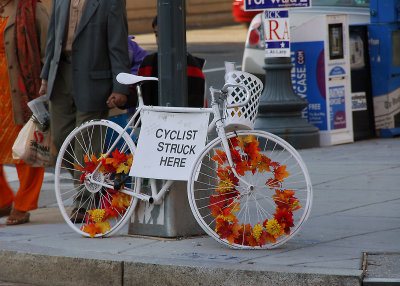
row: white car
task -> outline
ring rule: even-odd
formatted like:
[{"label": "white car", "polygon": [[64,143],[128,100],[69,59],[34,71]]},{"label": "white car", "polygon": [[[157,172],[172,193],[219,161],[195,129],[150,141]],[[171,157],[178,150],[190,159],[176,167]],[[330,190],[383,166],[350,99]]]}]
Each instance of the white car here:
[{"label": "white car", "polygon": [[[356,24],[366,24],[370,23],[370,19],[369,0],[312,0],[312,8],[302,8],[292,9],[289,11],[291,28],[298,26],[312,18],[314,16],[326,14],[349,14],[349,25]],[[250,24],[246,40],[242,64],[242,71],[252,73],[263,80],[265,76],[264,64],[265,54],[265,36],[263,22],[264,24],[264,14],[260,13],[255,16]]]}]

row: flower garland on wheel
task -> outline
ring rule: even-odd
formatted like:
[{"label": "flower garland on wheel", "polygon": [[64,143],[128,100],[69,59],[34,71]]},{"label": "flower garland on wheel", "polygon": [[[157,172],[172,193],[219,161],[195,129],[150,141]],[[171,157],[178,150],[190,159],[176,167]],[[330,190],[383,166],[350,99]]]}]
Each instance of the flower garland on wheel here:
[{"label": "flower garland on wheel", "polygon": [[[96,235],[105,233],[111,229],[109,221],[120,216],[123,216],[126,210],[130,205],[130,196],[119,191],[111,189],[107,189],[99,204],[100,208],[96,208],[87,211],[88,215],[86,218],[85,223],[81,228],[81,230],[89,234],[92,238]],[[124,153],[120,153],[117,148],[108,158],[105,158],[105,154],[103,154],[97,159],[95,155],[91,155],[90,158],[86,155],[84,157],[85,167],[75,164],[73,164],[76,169],[82,172],[79,183],[83,184],[87,175],[93,173],[101,162],[98,172],[112,176],[116,177],[124,174],[127,175],[131,167],[133,159],[133,154],[127,155]]]},{"label": "flower garland on wheel", "polygon": [[281,165],[277,162],[272,162],[270,158],[260,153],[259,143],[252,134],[244,138],[238,137],[229,139],[230,151],[236,172],[243,177],[246,172],[256,173],[271,172],[271,176],[265,184],[269,190],[276,190],[272,197],[276,205],[276,212],[273,214],[274,218],[258,222],[256,225],[246,224],[239,224],[235,213],[240,210],[240,205],[239,198],[243,195],[236,189],[240,181],[234,174],[228,163],[227,157],[225,152],[217,149],[212,159],[218,163],[217,173],[218,179],[218,183],[214,194],[209,197],[210,203],[208,207],[216,221],[215,232],[219,235],[221,239],[226,239],[231,245],[233,243],[251,247],[262,246],[269,242],[275,243],[277,238],[281,236],[290,234],[290,230],[294,225],[293,216],[293,212],[301,208],[293,190],[281,189],[282,184],[286,178],[290,175],[286,170],[286,165]]}]

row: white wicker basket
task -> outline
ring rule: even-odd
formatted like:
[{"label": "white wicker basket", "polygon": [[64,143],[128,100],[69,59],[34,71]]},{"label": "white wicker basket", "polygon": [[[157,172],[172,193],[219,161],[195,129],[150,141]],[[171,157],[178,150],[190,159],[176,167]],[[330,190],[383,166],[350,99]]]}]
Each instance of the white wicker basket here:
[{"label": "white wicker basket", "polygon": [[[258,108],[261,94],[263,89],[263,85],[260,79],[253,75],[245,72],[237,71],[233,71],[225,74],[225,83],[246,85],[245,86],[249,89],[251,94],[250,101],[245,106],[234,108],[226,109],[226,105],[224,108],[224,114],[225,118],[224,123],[225,129],[228,131],[243,129],[253,129],[258,111]],[[243,102],[246,98],[246,94],[245,90],[237,87],[236,88],[230,87],[228,90],[227,104],[231,104]]]}]

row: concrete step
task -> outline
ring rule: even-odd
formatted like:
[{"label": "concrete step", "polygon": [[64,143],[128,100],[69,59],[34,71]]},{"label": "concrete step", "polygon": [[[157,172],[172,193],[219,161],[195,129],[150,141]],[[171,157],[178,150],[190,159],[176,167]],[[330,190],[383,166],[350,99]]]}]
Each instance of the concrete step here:
[{"label": "concrete step", "polygon": [[37,285],[29,284],[19,283],[5,282],[0,281],[0,286],[35,286]]},{"label": "concrete step", "polygon": [[365,274],[362,285],[365,286],[373,286],[380,285],[385,286],[400,285],[400,253],[364,253],[364,262]]},{"label": "concrete step", "polygon": [[362,285],[365,286],[393,286],[400,285],[400,279],[396,278],[366,278],[365,280],[364,278]]}]

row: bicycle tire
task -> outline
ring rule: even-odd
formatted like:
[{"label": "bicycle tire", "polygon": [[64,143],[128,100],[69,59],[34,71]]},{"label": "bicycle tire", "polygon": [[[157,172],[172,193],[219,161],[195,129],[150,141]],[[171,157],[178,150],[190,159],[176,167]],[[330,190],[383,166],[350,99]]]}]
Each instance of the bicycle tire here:
[{"label": "bicycle tire", "polygon": [[[55,189],[58,206],[65,221],[73,230],[83,236],[100,237],[113,235],[121,229],[129,219],[137,203],[137,198],[121,192],[122,188],[116,189],[110,189],[95,183],[89,183],[87,175],[93,174],[95,181],[113,186],[119,182],[123,187],[136,191],[134,178],[128,176],[132,158],[136,148],[134,142],[120,126],[113,122],[106,120],[94,120],[85,123],[75,129],[68,135],[60,149],[55,166]],[[109,150],[117,138],[122,133],[124,134],[107,158],[103,157]],[[98,171],[92,172],[101,160],[103,165]],[[84,218],[79,219],[79,215]]]},{"label": "bicycle tire", "polygon": [[235,169],[241,178],[253,187],[248,186],[233,175],[232,171],[228,166],[220,138],[216,138],[206,146],[193,165],[192,174],[188,182],[188,198],[194,217],[205,232],[219,242],[232,248],[247,249],[270,249],[283,244],[293,237],[299,230],[308,217],[312,203],[312,187],[307,168],[297,151],[289,144],[279,137],[267,132],[250,130],[226,134],[232,155]]}]

